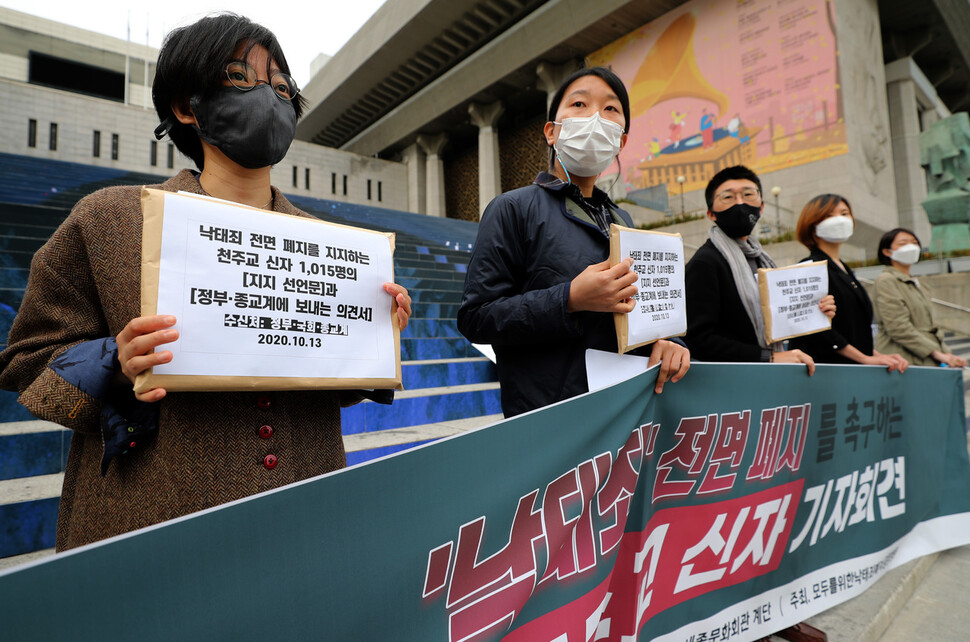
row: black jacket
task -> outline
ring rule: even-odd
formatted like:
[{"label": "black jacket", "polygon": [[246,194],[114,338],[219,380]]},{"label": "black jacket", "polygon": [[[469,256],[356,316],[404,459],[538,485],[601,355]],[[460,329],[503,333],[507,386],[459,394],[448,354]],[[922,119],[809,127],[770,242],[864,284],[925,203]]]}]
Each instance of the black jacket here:
[{"label": "black jacket", "polygon": [[685,341],[693,359],[705,361],[750,362],[769,361],[771,352],[761,347],[754,327],[744,308],[728,263],[709,239],[697,251],[687,264],[685,270],[685,282],[688,326]]},{"label": "black jacket", "polygon": [[806,260],[814,261],[827,260],[829,287],[828,293],[834,296],[836,307],[836,314],[832,321],[832,329],[822,332],[795,338],[790,341],[790,346],[802,350],[811,356],[818,363],[843,364],[857,363],[836,352],[849,344],[870,357],[873,353],[873,336],[872,331],[873,309],[871,301],[862,285],[857,281],[851,269],[847,265],[845,272],[821,250],[815,249]]},{"label": "black jacket", "polygon": [[[471,342],[491,344],[496,352],[504,415],[512,416],[587,392],[585,351],[589,348],[616,352],[618,346],[612,314],[591,312],[567,313],[570,281],[588,266],[609,258],[609,239],[574,201],[566,196],[566,190],[576,188],[546,173],[540,173],[534,184],[502,194],[489,203],[482,218],[466,276],[464,292],[458,316],[458,328]],[[618,225],[632,226],[632,219],[600,192],[597,196],[604,199]]]}]

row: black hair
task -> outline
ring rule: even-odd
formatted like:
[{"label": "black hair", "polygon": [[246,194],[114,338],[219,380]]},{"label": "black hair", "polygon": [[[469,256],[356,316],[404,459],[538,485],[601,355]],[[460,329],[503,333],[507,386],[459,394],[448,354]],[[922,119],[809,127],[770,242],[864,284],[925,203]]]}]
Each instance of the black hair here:
[{"label": "black hair", "polygon": [[897,227],[885,233],[880,240],[877,249],[877,258],[879,262],[884,265],[891,265],[891,258],[884,254],[883,250],[890,249],[897,235],[901,233],[907,233],[913,236],[916,240],[917,244],[922,248],[920,241],[913,231],[906,228]]},{"label": "black hair", "polygon": [[[172,105],[177,104],[187,111],[191,97],[197,96],[204,101],[212,96],[223,87],[224,71],[240,43],[246,44],[243,60],[247,57],[251,49],[258,45],[264,47],[281,72],[291,75],[288,64],[276,37],[270,30],[242,16],[231,13],[222,13],[205,17],[190,25],[174,29],[166,36],[159,53],[152,90],[152,99],[162,127],[169,126],[168,134],[179,151],[193,160],[201,171],[204,163],[202,148],[198,135],[193,127],[179,122],[173,113]],[[292,102],[297,118],[301,117],[306,101],[299,94]]]},{"label": "black hair", "polygon": [[721,185],[730,180],[749,180],[754,183],[757,187],[759,194],[762,194],[762,186],[759,177],[751,170],[745,166],[741,165],[724,168],[715,174],[705,188],[705,198],[707,207],[709,212],[713,212],[713,201],[716,191]]},{"label": "black hair", "polygon": [[[561,84],[554,94],[550,103],[547,121],[554,122],[565,93],[568,87],[577,80],[586,76],[595,76],[603,80],[610,88],[620,101],[625,121],[624,132],[628,134],[631,122],[631,114],[629,96],[623,81],[610,69],[605,67],[592,67],[577,70],[568,76]],[[549,168],[553,167],[555,160],[555,151],[553,146],[549,144]]]}]

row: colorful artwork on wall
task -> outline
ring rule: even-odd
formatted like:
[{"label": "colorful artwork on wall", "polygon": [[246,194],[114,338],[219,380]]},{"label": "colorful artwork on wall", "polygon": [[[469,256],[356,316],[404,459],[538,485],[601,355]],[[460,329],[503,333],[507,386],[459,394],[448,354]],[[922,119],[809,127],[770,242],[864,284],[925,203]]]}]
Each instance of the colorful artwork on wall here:
[{"label": "colorful artwork on wall", "polygon": [[623,79],[630,91],[632,119],[628,141],[618,160],[604,175],[620,171],[627,191],[665,184],[674,191],[681,189],[676,177],[683,176],[684,190],[702,189],[710,177],[724,167],[744,163],[760,174],[832,157],[849,151],[843,116],[834,13],[831,0],[693,0],[592,54],[587,64],[609,66]]}]

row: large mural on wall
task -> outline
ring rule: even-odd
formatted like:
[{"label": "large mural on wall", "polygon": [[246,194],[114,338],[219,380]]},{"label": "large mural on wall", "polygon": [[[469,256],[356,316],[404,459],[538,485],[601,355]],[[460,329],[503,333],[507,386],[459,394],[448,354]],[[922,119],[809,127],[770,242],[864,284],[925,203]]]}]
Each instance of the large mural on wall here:
[{"label": "large mural on wall", "polygon": [[[665,183],[672,192],[681,189],[676,177],[684,176],[684,190],[702,189],[711,176],[724,167],[744,163],[760,174],[832,157],[848,151],[842,105],[834,11],[831,0],[693,0],[592,54],[587,64],[609,66],[623,79],[630,92],[632,119],[627,143],[619,158],[623,181],[628,192]],[[604,175],[619,171],[615,163]]]}]

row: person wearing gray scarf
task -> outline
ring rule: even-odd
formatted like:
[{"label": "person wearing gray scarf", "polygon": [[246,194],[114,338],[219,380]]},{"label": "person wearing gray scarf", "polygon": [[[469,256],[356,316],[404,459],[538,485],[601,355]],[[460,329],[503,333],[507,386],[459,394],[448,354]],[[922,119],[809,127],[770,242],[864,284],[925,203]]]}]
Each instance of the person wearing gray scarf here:
[{"label": "person wearing gray scarf", "polygon": [[[763,210],[760,179],[745,166],[733,166],[720,171],[709,182],[705,191],[707,215],[716,225],[710,229],[708,241],[698,249],[685,268],[685,281],[688,327],[684,340],[695,359],[707,361],[804,363],[811,377],[816,366],[811,356],[797,349],[785,351],[779,343],[767,343],[756,275],[759,268],[775,268],[775,264],[751,233]],[[785,639],[821,642],[827,639],[825,633],[803,622],[774,634]],[[835,313],[834,297],[827,295],[820,304],[821,310],[831,318]]]},{"label": "person wearing gray scarf", "polygon": [[[705,193],[709,217],[715,224],[710,231],[708,240],[695,254],[686,266],[686,295],[688,326],[685,341],[695,358],[708,361],[805,363],[811,376],[814,371],[814,360],[801,350],[784,350],[781,342],[767,343],[757,280],[757,269],[777,267],[751,233],[763,210],[760,181],[755,173],[743,166],[735,166],[719,171],[708,184]],[[826,296],[820,305],[823,313],[834,317],[835,307],[831,296]]]}]

